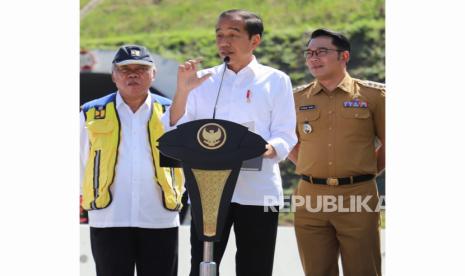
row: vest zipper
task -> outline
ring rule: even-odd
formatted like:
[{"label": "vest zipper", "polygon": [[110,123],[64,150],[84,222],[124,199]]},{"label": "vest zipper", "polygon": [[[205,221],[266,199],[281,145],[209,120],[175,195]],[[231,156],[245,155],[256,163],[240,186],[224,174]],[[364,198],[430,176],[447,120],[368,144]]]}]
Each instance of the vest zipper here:
[{"label": "vest zipper", "polygon": [[93,174],[94,194],[94,200],[92,203],[92,209],[97,209],[96,205],[96,201],[98,196],[99,182],[100,162],[100,158],[101,150],[97,150],[95,151],[94,162],[94,166],[93,170],[94,174]]}]

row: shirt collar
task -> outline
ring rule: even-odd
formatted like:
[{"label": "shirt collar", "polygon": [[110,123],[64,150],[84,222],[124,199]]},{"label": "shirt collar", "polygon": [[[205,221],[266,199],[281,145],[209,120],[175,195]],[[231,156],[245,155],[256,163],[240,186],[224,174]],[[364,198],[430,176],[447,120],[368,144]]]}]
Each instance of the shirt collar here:
[{"label": "shirt collar", "polygon": [[[252,55],[252,59],[245,67],[240,70],[237,74],[241,74],[244,72],[248,72],[250,71],[256,75],[259,71],[260,64],[259,64],[254,55]],[[220,69],[223,70],[225,65],[224,62],[222,66]],[[231,71],[232,74],[233,72],[233,71],[229,69],[226,71]],[[234,74],[236,74],[235,72]]]},{"label": "shirt collar", "polygon": [[256,75],[259,70],[259,65],[258,61],[257,61],[255,56],[253,54],[252,58],[253,57],[252,61],[245,67],[248,68]]},{"label": "shirt collar", "polygon": [[[125,105],[130,109],[127,105],[122,98],[119,91],[117,91],[116,98],[116,108],[118,109]],[[150,111],[151,106],[152,98],[150,91],[146,99],[139,109],[143,108],[145,105]]]},{"label": "shirt collar", "polygon": [[341,90],[346,92],[350,94],[354,94],[354,85],[353,80],[348,73],[346,73],[344,78],[343,79],[338,85],[337,87],[341,89]]},{"label": "shirt collar", "polygon": [[315,80],[315,84],[311,87],[307,93],[307,98],[309,95],[313,95],[312,96],[317,94],[324,89],[323,88],[323,87],[318,80]]},{"label": "shirt collar", "polygon": [[[341,81],[336,87],[341,89],[341,90],[350,94],[354,94],[354,89],[353,80],[347,72],[344,77]],[[324,88],[318,80],[315,80],[315,85],[308,91],[309,95],[315,95],[324,90]]]}]

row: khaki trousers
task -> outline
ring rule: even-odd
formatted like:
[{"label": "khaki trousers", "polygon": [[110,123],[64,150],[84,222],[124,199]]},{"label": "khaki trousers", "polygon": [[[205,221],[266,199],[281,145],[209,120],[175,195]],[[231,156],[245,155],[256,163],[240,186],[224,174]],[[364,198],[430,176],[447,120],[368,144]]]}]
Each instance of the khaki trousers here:
[{"label": "khaki trousers", "polygon": [[[301,180],[295,193],[297,196],[294,200],[296,206],[295,219],[295,230],[301,262],[306,276],[339,276],[338,261],[339,254],[341,257],[344,276],[376,276],[381,275],[381,262],[379,224],[380,220],[378,206],[379,199],[375,181],[373,180],[354,184],[338,186],[318,185]],[[305,205],[297,206],[302,204],[301,199],[305,197]],[[373,212],[367,211],[368,207]]]}]

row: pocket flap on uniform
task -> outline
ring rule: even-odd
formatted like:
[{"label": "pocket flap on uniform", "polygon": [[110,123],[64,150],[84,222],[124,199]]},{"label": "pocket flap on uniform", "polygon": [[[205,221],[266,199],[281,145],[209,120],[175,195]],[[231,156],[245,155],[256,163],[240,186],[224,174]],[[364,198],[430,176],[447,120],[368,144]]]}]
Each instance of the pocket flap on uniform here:
[{"label": "pocket flap on uniform", "polygon": [[109,121],[111,120],[101,119],[96,119],[98,120],[94,120],[86,122],[86,126],[88,130],[89,131],[95,133],[106,133],[111,132],[114,128],[114,122]]},{"label": "pocket flap on uniform", "polygon": [[366,119],[370,117],[370,113],[369,109],[363,108],[350,108],[352,109],[347,108],[342,111],[342,116],[346,118],[362,119]]},{"label": "pocket flap on uniform", "polygon": [[307,111],[299,112],[297,117],[299,123],[300,123],[308,121],[314,121],[320,118],[320,110],[310,110],[312,111]]}]

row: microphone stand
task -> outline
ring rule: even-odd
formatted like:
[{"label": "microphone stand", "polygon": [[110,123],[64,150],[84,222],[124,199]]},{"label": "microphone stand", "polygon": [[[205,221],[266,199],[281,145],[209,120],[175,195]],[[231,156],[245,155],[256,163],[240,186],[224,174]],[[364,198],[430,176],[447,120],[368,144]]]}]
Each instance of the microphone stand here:
[{"label": "microphone stand", "polygon": [[[214,241],[204,241],[203,252],[203,260],[200,264],[200,276],[216,276],[217,268],[216,263],[213,258],[214,254]],[[224,63],[224,68],[221,79],[216,99],[214,107],[213,119],[215,119],[218,100],[221,90],[224,76],[227,66],[230,60],[229,56],[227,56],[223,59]]]},{"label": "microphone stand", "polygon": [[204,241],[203,256],[203,260],[200,264],[200,276],[216,276],[216,269],[217,271],[216,263],[213,259],[213,252],[214,242],[212,241]]},{"label": "microphone stand", "polygon": [[218,101],[219,96],[221,91],[222,85],[223,80],[226,69],[228,64],[230,60],[230,58],[229,56],[225,56],[223,60],[224,64],[224,68],[221,79],[220,84],[217,95],[214,107],[213,118],[214,119],[215,119],[216,113],[216,109]]}]

